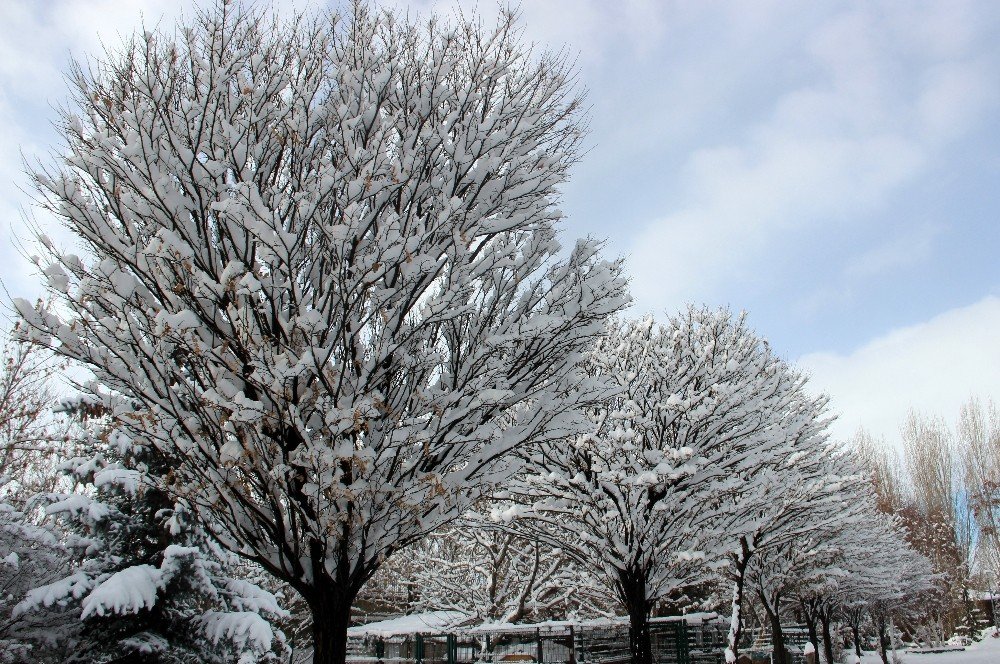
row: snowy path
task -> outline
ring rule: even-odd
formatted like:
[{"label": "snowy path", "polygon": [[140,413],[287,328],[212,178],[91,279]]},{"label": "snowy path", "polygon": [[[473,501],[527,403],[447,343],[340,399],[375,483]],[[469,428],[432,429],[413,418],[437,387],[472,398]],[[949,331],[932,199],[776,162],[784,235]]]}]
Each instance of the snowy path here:
[{"label": "snowy path", "polygon": [[[918,654],[901,652],[904,664],[1000,664],[1000,638],[987,638],[982,641],[967,647],[965,651],[934,654]],[[882,664],[876,653],[867,653],[862,660],[863,664]]]}]

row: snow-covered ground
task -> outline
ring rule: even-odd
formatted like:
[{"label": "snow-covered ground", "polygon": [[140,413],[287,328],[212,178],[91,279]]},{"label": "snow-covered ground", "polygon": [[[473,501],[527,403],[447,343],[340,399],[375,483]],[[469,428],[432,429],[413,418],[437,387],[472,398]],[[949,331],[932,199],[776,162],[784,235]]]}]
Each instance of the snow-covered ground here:
[{"label": "snow-covered ground", "polygon": [[[901,651],[897,651],[902,657],[903,664],[1000,664],[1000,638],[987,638],[968,647],[963,651],[932,654],[920,654]],[[861,664],[881,664],[881,660],[876,653],[865,653]]]}]

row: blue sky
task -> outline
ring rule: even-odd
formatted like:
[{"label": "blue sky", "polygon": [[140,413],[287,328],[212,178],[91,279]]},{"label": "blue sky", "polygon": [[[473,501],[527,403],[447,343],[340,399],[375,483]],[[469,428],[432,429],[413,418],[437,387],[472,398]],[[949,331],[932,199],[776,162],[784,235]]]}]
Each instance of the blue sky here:
[{"label": "blue sky", "polygon": [[[879,2],[522,0],[525,35],[542,46],[568,48],[577,58],[591,108],[590,150],[565,189],[566,234],[607,237],[610,252],[628,257],[637,313],[670,311],[689,301],[742,308],[779,353],[811,372],[814,389],[828,392],[840,417],[832,431],[846,438],[861,424],[892,441],[910,406],[952,421],[969,395],[1000,399],[1000,196],[1000,39],[1000,2]],[[41,155],[57,140],[49,124],[65,89],[61,76],[70,55],[85,56],[145,23],[170,22],[189,4],[152,0],[6,0],[0,12],[0,208],[4,223],[0,275],[10,294],[32,296],[39,288],[9,238],[26,235],[20,212],[27,208],[20,154]],[[386,3],[414,12],[453,12],[455,1]],[[480,10],[489,21],[497,6],[481,0]],[[275,2],[282,10],[315,2]]]}]

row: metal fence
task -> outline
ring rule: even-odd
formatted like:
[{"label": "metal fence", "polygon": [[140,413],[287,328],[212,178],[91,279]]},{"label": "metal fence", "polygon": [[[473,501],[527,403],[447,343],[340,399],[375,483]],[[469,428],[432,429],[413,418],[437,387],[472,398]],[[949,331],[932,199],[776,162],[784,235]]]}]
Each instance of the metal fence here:
[{"label": "metal fence", "polygon": [[[349,649],[348,661],[357,664],[469,664],[475,662],[501,663],[506,662],[532,662],[548,664],[626,664],[631,661],[628,623],[607,621],[603,623],[548,623],[537,627],[530,625],[484,626],[445,633],[396,635],[387,637],[354,638]],[[690,623],[682,619],[654,619],[649,623],[654,664],[724,664],[723,652],[726,642],[726,626],[719,620]]]},{"label": "metal fence", "polygon": [[[741,646],[742,651],[748,655],[752,661],[763,661],[772,662],[772,638],[770,629],[764,628],[745,631]],[[807,627],[803,625],[783,625],[782,630],[786,654],[786,661],[782,664],[805,664],[804,648],[809,639]]]}]

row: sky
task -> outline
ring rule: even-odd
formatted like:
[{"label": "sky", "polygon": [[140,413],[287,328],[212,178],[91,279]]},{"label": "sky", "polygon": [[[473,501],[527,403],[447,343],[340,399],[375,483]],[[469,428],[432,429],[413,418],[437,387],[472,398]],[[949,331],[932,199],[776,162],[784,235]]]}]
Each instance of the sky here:
[{"label": "sky", "polygon": [[[897,446],[900,426],[911,409],[953,421],[969,397],[1000,400],[1000,191],[1000,6],[995,0],[934,2],[753,0],[725,2],[704,0],[521,0],[524,37],[539,49],[566,49],[575,57],[590,109],[589,150],[564,188],[565,239],[588,235],[606,239],[609,255],[626,257],[635,301],[631,315],[672,313],[690,301],[746,311],[754,328],[785,358],[809,373],[811,389],[830,395],[834,436],[847,439],[861,426]],[[9,295],[33,298],[41,292],[33,269],[23,256],[32,236],[25,220],[33,215],[23,160],[46,159],[60,143],[52,124],[65,97],[64,73],[71,58],[92,57],[143,26],[167,28],[197,5],[190,0],[3,0],[0,13],[0,277]],[[498,11],[492,2],[393,0],[382,3],[413,15],[477,10],[488,24]],[[273,2],[279,12],[322,5],[318,1]]]}]

